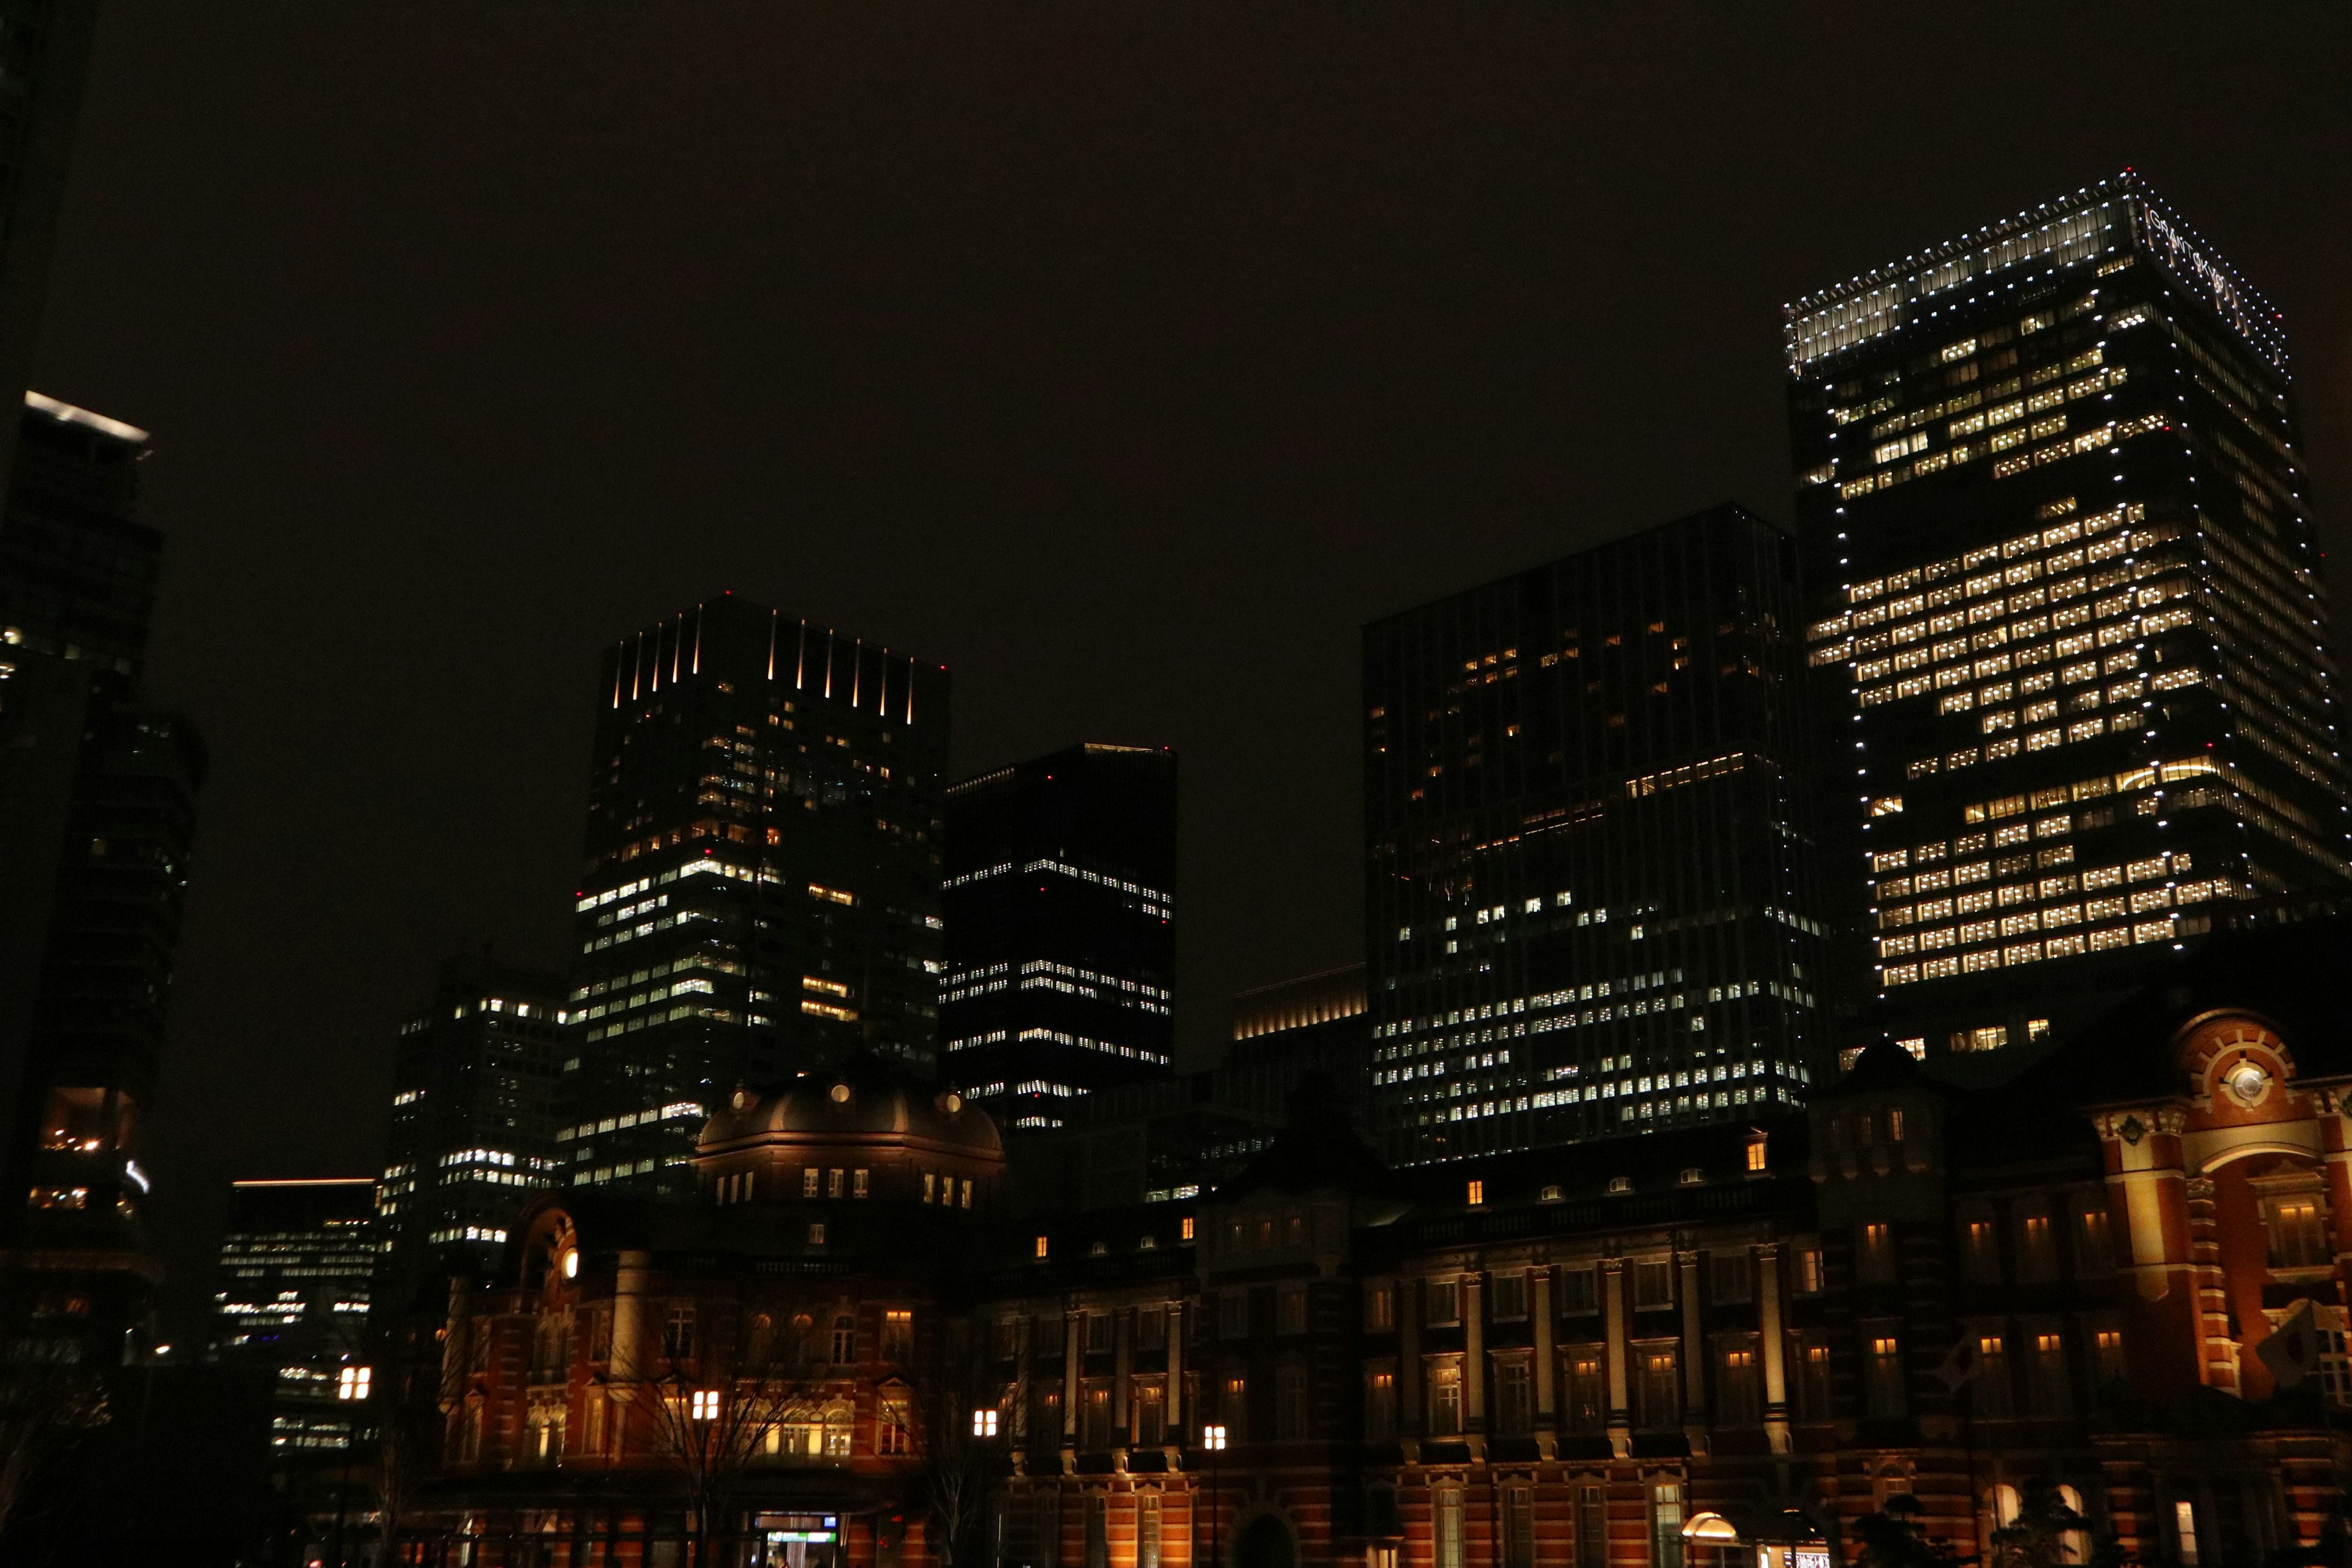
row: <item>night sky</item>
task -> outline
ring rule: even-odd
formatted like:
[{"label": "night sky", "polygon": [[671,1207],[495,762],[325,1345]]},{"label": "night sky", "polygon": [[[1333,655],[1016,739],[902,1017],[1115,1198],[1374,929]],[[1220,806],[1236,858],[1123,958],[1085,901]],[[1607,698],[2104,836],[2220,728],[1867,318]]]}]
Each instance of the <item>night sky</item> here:
[{"label": "night sky", "polygon": [[1179,1027],[1191,1061],[1211,1055],[1233,990],[1359,955],[1357,627],[1370,617],[1725,499],[1787,517],[1781,302],[2133,164],[2287,315],[2323,537],[2352,517],[2352,14],[2343,4],[1905,7],[1502,5],[372,5],[113,0],[100,36],[36,376],[42,390],[152,429],[145,509],[170,535],[150,689],[197,718],[213,751],[154,1147],[182,1337],[195,1337],[222,1189],[231,1176],[375,1173],[394,1026],[458,947],[562,963],[583,817],[595,658],[602,643],[725,588],[951,667],[958,774],[1085,738],[1174,744],[1184,770]]}]

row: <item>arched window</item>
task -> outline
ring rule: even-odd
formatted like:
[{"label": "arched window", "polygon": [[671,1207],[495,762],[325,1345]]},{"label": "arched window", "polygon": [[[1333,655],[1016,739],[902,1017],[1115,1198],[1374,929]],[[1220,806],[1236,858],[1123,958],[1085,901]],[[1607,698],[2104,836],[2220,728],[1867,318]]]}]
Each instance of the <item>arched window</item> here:
[{"label": "arched window", "polygon": [[846,1313],[835,1318],[832,1332],[831,1359],[834,1364],[845,1365],[854,1363],[856,1357],[856,1329],[855,1319]]},{"label": "arched window", "polygon": [[2061,1542],[2064,1553],[2063,1561],[2072,1564],[2087,1563],[2089,1550],[2088,1518],[2083,1493],[2073,1486],[2061,1484],[2057,1489],[2059,1498],[2068,1509],[2085,1521],[2084,1526],[2064,1531]]}]

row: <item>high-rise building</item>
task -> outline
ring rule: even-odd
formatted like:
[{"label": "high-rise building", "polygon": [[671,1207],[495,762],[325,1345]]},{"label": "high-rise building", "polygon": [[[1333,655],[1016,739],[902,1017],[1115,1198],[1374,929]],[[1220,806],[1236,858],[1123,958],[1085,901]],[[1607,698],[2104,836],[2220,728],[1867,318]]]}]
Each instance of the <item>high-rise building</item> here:
[{"label": "high-rise building", "polygon": [[1800,300],[1787,310],[1790,407],[1812,612],[1809,635],[1832,849],[1827,889],[1848,942],[1841,978],[1857,1006],[1846,1048],[1891,1037],[1917,1053],[1982,1049],[2065,1032],[2139,983],[2177,946],[2206,931],[2221,901],[2347,886],[2347,784],[2334,720],[2329,620],[2277,314],[2130,172]]},{"label": "high-rise building", "polygon": [[268,1365],[277,1373],[271,1445],[283,1457],[348,1447],[373,1384],[368,1332],[372,1275],[376,1263],[374,1178],[246,1180],[234,1183],[221,1249],[211,1357],[223,1363]]},{"label": "high-rise building", "polygon": [[442,963],[429,1004],[400,1026],[396,1047],[391,1133],[378,1202],[384,1297],[404,1307],[420,1289],[437,1310],[453,1261],[488,1270],[502,1256],[512,1216],[535,1191],[562,1181],[554,1103],[560,1067],[567,1048],[562,980],[553,973],[495,962],[487,951],[478,958],[457,957]]},{"label": "high-rise building", "polygon": [[1823,929],[1811,910],[1796,542],[1740,508],[1725,505],[1369,625],[1364,633],[1368,952],[1373,1110],[1396,1158],[1423,1162],[1746,1116],[1800,1102],[1819,1046]]},{"label": "high-rise building", "polygon": [[1087,743],[955,784],[947,791],[946,984],[940,997],[945,1076],[1011,1131],[1059,1126],[1076,1099],[1101,1089],[1172,1074],[1173,894],[1176,865],[1176,758],[1170,749]]},{"label": "high-rise building", "polygon": [[18,463],[0,520],[0,1333],[56,1342],[33,1354],[110,1365],[150,1342],[157,1266],[142,1226],[151,1179],[138,1161],[143,1121],[152,1107],[205,751],[187,720],[143,705],[137,690],[162,537],[133,516],[144,432],[34,395],[25,402]]},{"label": "high-rise building", "polygon": [[679,1198],[692,1191],[686,1163],[702,1118],[740,1084],[770,1085],[864,1045],[929,1069],[934,1063],[941,942],[940,792],[946,754],[949,680],[945,668],[725,595],[626,638],[604,655],[569,1013],[577,1042],[562,1066],[557,1139],[572,1182]]}]

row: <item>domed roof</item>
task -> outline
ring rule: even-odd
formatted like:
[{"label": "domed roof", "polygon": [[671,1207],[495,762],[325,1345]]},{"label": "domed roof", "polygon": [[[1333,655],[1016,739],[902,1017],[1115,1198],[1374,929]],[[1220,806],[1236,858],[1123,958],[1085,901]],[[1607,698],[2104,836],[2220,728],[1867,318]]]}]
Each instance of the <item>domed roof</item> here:
[{"label": "domed roof", "polygon": [[705,1152],[735,1142],[780,1135],[811,1140],[900,1138],[955,1146],[991,1156],[1001,1155],[1002,1138],[991,1116],[954,1090],[923,1080],[898,1060],[862,1049],[824,1068],[813,1070],[779,1088],[763,1091],[740,1090],[707,1122],[698,1142]]}]

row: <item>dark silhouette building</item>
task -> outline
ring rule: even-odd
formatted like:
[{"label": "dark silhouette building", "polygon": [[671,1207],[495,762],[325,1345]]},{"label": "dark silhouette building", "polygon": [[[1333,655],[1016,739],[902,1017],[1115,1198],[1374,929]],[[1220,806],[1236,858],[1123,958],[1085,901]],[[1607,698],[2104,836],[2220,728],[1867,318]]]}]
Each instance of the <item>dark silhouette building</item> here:
[{"label": "dark silhouette building", "polygon": [[109,1366],[150,1344],[157,1265],[143,1224],[152,1177],[138,1163],[143,1121],[153,1105],[205,752],[187,720],[143,704],[137,689],[163,541],[134,515],[144,431],[35,395],[25,405],[16,474],[0,522],[0,1332],[38,1342],[26,1354]]},{"label": "dark silhouette building", "polygon": [[576,1045],[561,1068],[559,1144],[572,1184],[682,1195],[695,1130],[739,1083],[775,1083],[863,1045],[929,1068],[934,1056],[941,941],[940,794],[948,729],[948,674],[939,668],[726,595],[629,637],[604,653],[569,1011]]},{"label": "dark silhouette building", "polygon": [[234,1183],[220,1251],[210,1359],[225,1363],[267,1366],[276,1380],[270,1441],[274,1453],[288,1460],[350,1447],[373,1389],[369,1316],[377,1249],[376,1183],[373,1177],[238,1181]]},{"label": "dark silhouette building", "polygon": [[500,1255],[514,1216],[537,1190],[559,1184],[564,1173],[556,1139],[555,1094],[569,1037],[564,1026],[564,988],[560,976],[524,966],[497,963],[487,951],[479,958],[454,957],[442,964],[429,1004],[400,1026],[395,1056],[391,1129],[378,1205],[384,1298],[404,1307],[421,1290],[437,1313],[451,1272],[478,1272]]},{"label": "dark silhouette building", "polygon": [[1891,1037],[1917,1052],[2019,1045],[2084,1021],[2209,927],[2217,904],[2347,886],[2347,783],[2334,717],[2329,608],[2311,527],[2283,331],[2275,311],[2130,172],[1796,302],[1787,310],[1791,418],[1813,616],[1809,637],[1833,847],[1827,884],[1847,942],[1841,973],[1858,1006],[1849,1046]]},{"label": "dark silhouette building", "polygon": [[1363,633],[1371,1099],[1392,1153],[1410,1162],[1559,1144],[1605,1133],[1748,1118],[1800,1103],[1821,1039],[1823,930],[1812,913],[1796,544],[1779,529],[1731,505],[1652,528],[1580,554],[1370,624]]},{"label": "dark silhouette building", "polygon": [[1087,743],[956,784],[947,793],[946,984],[940,999],[944,1074],[1013,1131],[1052,1128],[1074,1115],[1073,1101],[1101,1089],[1171,1076],[1176,846],[1176,758],[1169,749]]}]

